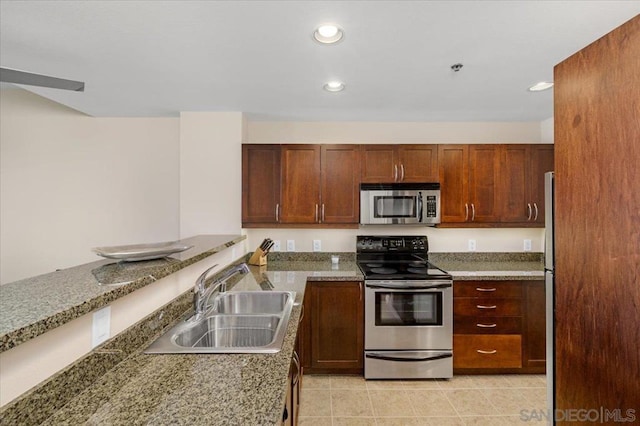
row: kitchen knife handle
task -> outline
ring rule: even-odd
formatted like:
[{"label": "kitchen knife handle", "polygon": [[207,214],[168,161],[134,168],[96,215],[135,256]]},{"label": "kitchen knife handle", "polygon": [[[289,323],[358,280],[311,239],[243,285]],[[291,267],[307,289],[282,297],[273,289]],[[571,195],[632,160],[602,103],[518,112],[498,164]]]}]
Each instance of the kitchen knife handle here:
[{"label": "kitchen knife handle", "polygon": [[528,210],[528,216],[527,221],[530,221],[532,217],[532,207],[530,203],[527,204]]},{"label": "kitchen knife handle", "polygon": [[538,208],[537,203],[534,202],[535,215],[533,220],[536,221],[537,221],[538,217]]},{"label": "kitchen knife handle", "polygon": [[281,221],[279,219],[279,212],[280,208],[279,203],[276,203],[275,212],[276,222],[277,222]]}]

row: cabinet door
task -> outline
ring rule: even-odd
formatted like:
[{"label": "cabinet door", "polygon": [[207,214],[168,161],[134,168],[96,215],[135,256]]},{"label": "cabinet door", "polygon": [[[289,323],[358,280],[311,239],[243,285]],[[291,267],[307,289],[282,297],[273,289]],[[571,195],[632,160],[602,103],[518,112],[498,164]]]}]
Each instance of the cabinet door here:
[{"label": "cabinet door", "polygon": [[363,145],[361,153],[362,164],[361,165],[361,182],[384,183],[395,182],[399,175],[397,146],[391,145]]},{"label": "cabinet door", "polygon": [[544,144],[546,145],[532,145],[531,149],[529,169],[529,197],[534,208],[534,216],[532,221],[538,224],[545,225],[544,211],[544,173],[554,170],[554,145]]},{"label": "cabinet door", "polygon": [[523,284],[525,287],[525,313],[524,324],[523,347],[523,367],[528,368],[539,368],[541,373],[545,371],[546,359],[546,326],[545,285],[544,281],[531,281]]},{"label": "cabinet door", "polygon": [[322,145],[321,150],[321,196],[320,219],[321,223],[359,223],[359,187],[360,153],[358,145]]},{"label": "cabinet door", "polygon": [[437,153],[437,145],[399,145],[398,152],[400,168],[398,181],[407,182],[438,182]]},{"label": "cabinet door", "polygon": [[500,222],[500,206],[498,194],[498,187],[500,180],[500,147],[497,145],[469,145],[469,200],[471,211],[469,220],[472,222]]},{"label": "cabinet door", "polygon": [[441,186],[441,223],[458,223],[467,221],[470,218],[467,198],[468,194],[469,160],[469,150],[467,145],[438,145],[439,178]]},{"label": "cabinet door", "polygon": [[518,222],[525,223],[529,221],[533,218],[533,206],[529,196],[528,185],[530,157],[530,150],[528,145],[504,145],[502,152],[502,164],[500,186],[500,196],[502,208],[501,217],[501,222]]},{"label": "cabinet door", "polygon": [[282,203],[280,217],[282,223],[315,223],[319,222],[320,196],[320,145],[283,145],[282,150]]},{"label": "cabinet door", "polygon": [[310,367],[307,372],[325,373],[340,372],[357,374],[363,371],[364,361],[364,326],[363,303],[363,282],[309,282],[307,289],[310,298],[309,303],[311,312],[307,311],[305,315],[310,322]]},{"label": "cabinet door", "polygon": [[276,223],[278,218],[278,212],[280,200],[280,181],[281,151],[279,145],[242,145],[242,224],[261,223]]}]

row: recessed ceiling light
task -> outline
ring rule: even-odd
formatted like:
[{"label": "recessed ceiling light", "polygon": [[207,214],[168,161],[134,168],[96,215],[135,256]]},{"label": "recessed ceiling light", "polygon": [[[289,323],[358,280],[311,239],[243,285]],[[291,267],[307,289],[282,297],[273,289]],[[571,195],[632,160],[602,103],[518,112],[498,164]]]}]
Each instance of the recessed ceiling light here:
[{"label": "recessed ceiling light", "polygon": [[343,32],[340,28],[335,25],[331,24],[323,24],[316,29],[314,33],[314,39],[319,42],[323,44],[330,44],[335,43],[341,40],[343,36]]},{"label": "recessed ceiling light", "polygon": [[328,82],[323,86],[324,90],[331,92],[338,92],[344,90],[345,86],[345,84],[339,81],[332,81]]},{"label": "recessed ceiling light", "polygon": [[527,89],[532,92],[543,91],[552,88],[554,84],[553,82],[539,82],[532,86]]}]

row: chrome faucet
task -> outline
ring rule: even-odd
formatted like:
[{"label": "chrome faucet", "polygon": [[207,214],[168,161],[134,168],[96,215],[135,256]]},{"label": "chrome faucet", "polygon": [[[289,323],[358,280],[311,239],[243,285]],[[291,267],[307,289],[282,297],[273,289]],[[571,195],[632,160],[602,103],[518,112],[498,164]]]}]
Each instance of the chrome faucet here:
[{"label": "chrome faucet", "polygon": [[200,320],[206,310],[208,300],[215,291],[219,289],[219,293],[226,292],[226,281],[237,273],[249,273],[249,268],[244,262],[228,270],[223,276],[218,278],[206,289],[205,285],[209,272],[219,265],[217,264],[207,269],[200,275],[196,281],[194,289],[194,306],[195,314],[192,318],[195,320]]}]

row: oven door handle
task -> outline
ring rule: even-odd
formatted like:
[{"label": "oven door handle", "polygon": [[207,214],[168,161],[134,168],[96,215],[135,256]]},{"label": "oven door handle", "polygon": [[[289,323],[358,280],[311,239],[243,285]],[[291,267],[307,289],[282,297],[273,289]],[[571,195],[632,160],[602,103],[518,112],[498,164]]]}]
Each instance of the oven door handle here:
[{"label": "oven door handle", "polygon": [[366,287],[371,288],[385,289],[402,291],[407,290],[424,290],[428,291],[429,290],[438,289],[451,288],[453,284],[449,283],[444,283],[436,284],[428,286],[420,286],[404,285],[401,287],[394,285],[381,284],[365,283]]},{"label": "oven door handle", "polygon": [[431,356],[423,356],[408,358],[410,357],[396,357],[379,353],[367,353],[364,355],[368,358],[384,360],[392,361],[407,362],[415,362],[430,361],[434,360],[450,358],[453,356],[452,353],[444,353]]}]

